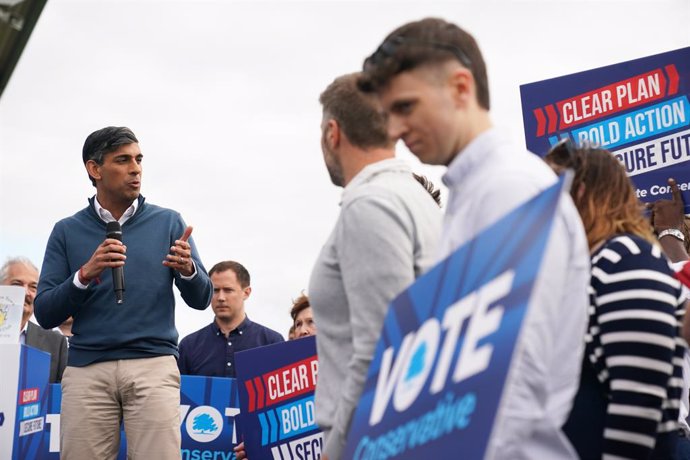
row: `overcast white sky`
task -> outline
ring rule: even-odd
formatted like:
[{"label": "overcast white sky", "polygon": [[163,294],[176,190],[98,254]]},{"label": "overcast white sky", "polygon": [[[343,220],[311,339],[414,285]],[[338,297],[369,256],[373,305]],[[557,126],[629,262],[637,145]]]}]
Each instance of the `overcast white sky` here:
[{"label": "overcast white sky", "polygon": [[[488,64],[494,123],[505,128],[518,142],[524,143],[518,85],[684,47],[690,45],[690,0],[507,1],[397,2],[340,1],[199,1],[49,0],[0,101],[0,263],[10,256],[25,255],[40,267],[47,239],[54,223],[84,207],[93,190],[81,162],[81,148],[88,133],[108,125],[126,125],[136,132],[145,157],[142,193],[150,202],[178,210],[195,229],[193,235],[207,269],[220,260],[233,259],[245,264],[252,276],[253,293],[246,306],[250,317],[286,335],[291,301],[307,286],[311,268],[337,217],[340,190],[331,185],[323,164],[319,144],[320,109],[317,96],[337,75],[356,71],[388,32],[405,22],[437,15],[468,29],[478,40]],[[182,337],[212,321],[212,311],[198,312],[177,302],[178,328]],[[400,144],[398,153],[439,184],[442,170],[422,167]]]}]

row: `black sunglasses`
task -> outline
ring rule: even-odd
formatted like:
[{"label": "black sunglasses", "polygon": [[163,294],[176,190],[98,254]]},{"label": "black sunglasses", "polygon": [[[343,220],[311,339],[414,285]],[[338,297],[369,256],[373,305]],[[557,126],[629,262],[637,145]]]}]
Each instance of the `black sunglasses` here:
[{"label": "black sunglasses", "polygon": [[377,48],[375,52],[364,61],[364,69],[381,64],[386,59],[393,57],[399,47],[407,45],[412,46],[430,47],[435,49],[447,51],[451,53],[467,68],[471,68],[471,61],[467,55],[461,50],[455,46],[443,43],[418,40],[404,37],[405,36],[396,36],[386,40]]}]

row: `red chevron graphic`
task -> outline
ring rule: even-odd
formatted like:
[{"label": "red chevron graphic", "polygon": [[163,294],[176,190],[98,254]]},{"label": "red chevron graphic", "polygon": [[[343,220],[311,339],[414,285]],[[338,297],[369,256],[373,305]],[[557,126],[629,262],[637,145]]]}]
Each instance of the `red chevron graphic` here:
[{"label": "red chevron graphic", "polygon": [[556,131],[557,122],[558,120],[558,116],[555,107],[551,104],[545,107],[548,119],[548,133],[551,134]]},{"label": "red chevron graphic", "polygon": [[258,394],[257,405],[257,409],[261,409],[264,407],[265,403],[265,390],[262,382],[260,378],[261,377],[255,377],[254,380]]},{"label": "red chevron graphic", "polygon": [[668,91],[667,95],[673,95],[677,93],[679,84],[679,76],[674,64],[670,64],[664,67],[669,78],[668,87]]},{"label": "red chevron graphic", "polygon": [[537,122],[537,129],[536,136],[539,137],[543,136],[545,134],[546,126],[546,119],[543,110],[540,108],[536,108],[533,112]]},{"label": "red chevron graphic", "polygon": [[245,387],[247,391],[248,395],[249,404],[248,408],[248,412],[252,412],[255,411],[256,402],[256,398],[257,396],[255,391],[251,380],[246,380],[245,383]]}]

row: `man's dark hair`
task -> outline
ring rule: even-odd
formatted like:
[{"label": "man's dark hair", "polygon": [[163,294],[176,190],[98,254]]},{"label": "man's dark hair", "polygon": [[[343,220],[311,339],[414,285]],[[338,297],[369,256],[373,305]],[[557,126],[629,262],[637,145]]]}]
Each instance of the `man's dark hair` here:
[{"label": "man's dark hair", "polygon": [[476,84],[477,98],[479,105],[488,111],[490,107],[490,99],[486,66],[476,41],[471,35],[456,25],[437,18],[427,18],[419,21],[408,23],[391,32],[379,47],[364,63],[362,75],[358,80],[358,85],[361,90],[368,92],[375,92],[382,88],[395,76],[403,72],[412,70],[423,65],[442,63],[451,60],[456,60],[471,71]]},{"label": "man's dark hair", "polygon": [[429,180],[426,176],[420,175],[413,172],[413,176],[425,189],[432,197],[439,207],[442,205],[440,196],[441,194],[440,190],[435,188],[433,182]]},{"label": "man's dark hair", "polygon": [[[82,152],[82,156],[84,164],[91,160],[95,161],[97,164],[102,165],[104,155],[117,150],[120,146],[134,143],[138,143],[138,140],[132,131],[126,127],[116,127],[110,126],[96,131],[90,134],[85,141]],[[92,183],[95,187],[95,180],[89,176]]]},{"label": "man's dark hair", "polygon": [[355,73],[342,76],[335,79],[320,96],[319,100],[322,105],[324,114],[335,119],[351,144],[362,149],[371,148],[386,148],[392,145],[388,135],[385,118],[379,109],[378,101],[373,95],[364,93],[357,88],[357,80],[361,74]]},{"label": "man's dark hair", "polygon": [[249,273],[245,267],[241,264],[237,262],[233,261],[224,261],[216,264],[210,269],[208,273],[209,277],[216,273],[226,272],[224,271],[230,270],[234,272],[239,283],[242,288],[250,287],[250,277]]}]

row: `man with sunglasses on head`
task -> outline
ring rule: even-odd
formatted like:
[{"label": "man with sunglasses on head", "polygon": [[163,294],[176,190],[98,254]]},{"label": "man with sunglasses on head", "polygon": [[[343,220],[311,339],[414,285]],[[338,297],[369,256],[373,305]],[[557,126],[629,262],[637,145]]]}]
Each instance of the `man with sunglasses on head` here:
[{"label": "man with sunglasses on head", "polygon": [[[394,139],[401,139],[423,163],[448,166],[444,180],[450,191],[439,254],[442,259],[515,208],[554,183],[556,176],[538,157],[513,144],[492,126],[489,114],[490,101],[486,67],[481,53],[473,37],[457,26],[440,19],[429,18],[401,26],[390,34],[372,56],[366,60],[358,85],[362,90],[376,93],[388,118],[388,134]],[[569,414],[579,381],[586,317],[589,265],[587,243],[579,216],[569,196],[563,194],[532,297],[532,306],[526,314],[488,449],[486,458],[527,459],[557,459],[578,458],[560,428]]]}]

